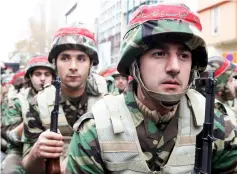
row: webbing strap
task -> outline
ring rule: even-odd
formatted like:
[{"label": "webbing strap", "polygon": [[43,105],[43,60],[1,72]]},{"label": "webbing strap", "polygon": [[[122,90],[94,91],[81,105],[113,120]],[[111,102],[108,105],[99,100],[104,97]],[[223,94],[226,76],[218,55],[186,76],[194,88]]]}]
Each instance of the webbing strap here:
[{"label": "webbing strap", "polygon": [[87,119],[93,119],[94,117],[92,113],[88,112],[83,115],[74,123],[73,128],[74,131],[78,131],[79,128],[82,122]]},{"label": "webbing strap", "polygon": [[119,141],[113,142],[115,141],[110,141],[108,142],[102,142],[101,144],[101,148],[103,152],[138,152],[137,146],[135,142]]},{"label": "webbing strap", "polygon": [[[123,126],[121,114],[119,110],[119,107],[117,107],[121,105],[119,105],[120,101],[114,100],[115,99],[110,96],[106,96],[108,97],[104,97],[105,103],[106,103],[109,110],[111,120],[113,127],[114,134],[122,133],[124,132],[124,128]],[[113,103],[116,102],[116,104]]]},{"label": "webbing strap", "polygon": [[133,171],[136,171],[140,173],[142,172],[143,173],[147,173],[147,170],[141,171],[141,167],[142,161],[136,160],[138,161],[129,161],[117,163],[113,163],[111,162],[105,161],[105,165],[108,170],[109,168],[109,171],[120,171],[129,169]]}]

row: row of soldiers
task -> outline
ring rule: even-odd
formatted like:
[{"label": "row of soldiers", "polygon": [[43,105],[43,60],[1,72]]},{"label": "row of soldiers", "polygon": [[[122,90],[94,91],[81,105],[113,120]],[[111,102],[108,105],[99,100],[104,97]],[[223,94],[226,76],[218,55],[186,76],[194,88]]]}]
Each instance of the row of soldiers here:
[{"label": "row of soldiers", "polygon": [[[193,172],[195,156],[196,135],[202,130],[205,112],[205,93],[193,81],[205,71],[213,70],[217,79],[213,134],[215,138],[212,148],[211,173],[237,173],[237,122],[236,97],[237,93],[236,78],[236,65],[221,57],[208,58],[205,40],[194,33],[191,28],[202,29],[199,18],[183,4],[160,4],[142,6],[136,10],[129,23],[121,45],[120,61],[117,67],[118,72],[112,75],[114,87],[110,88],[111,83],[92,71],[92,67],[98,65],[99,61],[95,38],[92,32],[85,28],[79,27],[60,28],[55,35],[48,57],[40,56],[31,59],[23,73],[16,74],[14,81],[18,81],[22,85],[13,85],[16,93],[8,97],[11,90],[3,95],[2,112],[2,136],[7,142],[7,154],[1,165],[2,173],[8,174],[17,173],[41,174],[46,172],[46,163],[51,159],[60,159],[60,172],[69,174],[108,173],[167,173],[184,174]],[[53,84],[56,77],[60,77],[60,84],[58,122],[58,133],[49,131],[51,121],[51,113],[54,109],[56,90]],[[113,89],[109,94],[108,89]],[[133,79],[129,80],[130,75]]]}]

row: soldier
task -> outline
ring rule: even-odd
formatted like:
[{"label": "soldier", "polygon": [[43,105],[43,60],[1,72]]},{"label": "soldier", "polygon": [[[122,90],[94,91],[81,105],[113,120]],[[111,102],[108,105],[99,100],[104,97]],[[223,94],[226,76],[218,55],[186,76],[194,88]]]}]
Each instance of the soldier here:
[{"label": "soldier", "polygon": [[[207,65],[207,54],[204,40],[192,32],[191,28],[195,27],[200,30],[202,27],[198,17],[193,13],[183,4],[160,4],[151,6],[145,5],[137,9],[129,23],[128,28],[123,40],[121,47],[121,59],[118,65],[118,71],[128,75],[132,75],[135,80],[129,83],[128,87],[122,95],[114,96],[107,95],[100,100],[93,106],[92,111],[86,114],[81,118],[85,121],[78,121],[74,127],[76,131],[73,136],[70,144],[67,168],[67,173],[79,174],[98,173],[168,173],[183,174],[192,172],[195,158],[195,139],[196,135],[202,128],[205,112],[205,99],[201,94],[194,90],[189,88],[195,73],[204,71]],[[214,136],[218,139],[213,146],[212,169],[212,173],[230,173],[235,170],[237,162],[236,125],[235,121],[231,122],[228,116],[220,114],[219,110],[215,109],[216,117],[215,116]]]},{"label": "soldier", "polygon": [[99,99],[102,94],[107,93],[106,82],[104,78],[96,74],[91,73],[92,66],[98,65],[99,61],[97,51],[95,38],[92,32],[84,28],[69,27],[67,28],[61,28],[56,34],[49,55],[49,62],[55,65],[59,78],[60,76],[61,83],[60,104],[59,109],[58,122],[60,134],[48,131],[47,130],[50,126],[50,119],[52,108],[53,110],[55,95],[55,90],[54,86],[46,87],[42,92],[37,95],[35,103],[31,102],[30,111],[26,116],[23,140],[24,138],[24,151],[22,163],[27,173],[45,173],[45,160],[48,158],[57,158],[61,157],[61,168],[64,168],[66,161],[64,159],[67,155],[68,144],[69,144],[73,131],[72,127],[78,118],[89,110],[95,101]]},{"label": "soldier", "polygon": [[208,71],[209,70],[215,71],[215,78],[217,79],[216,90],[216,107],[218,107],[220,111],[221,110],[223,114],[232,115],[236,116],[236,113],[234,113],[229,105],[228,101],[234,100],[235,96],[236,98],[235,91],[234,82],[232,76],[233,78],[233,73],[236,67],[235,65],[228,60],[218,56],[213,56],[215,57],[210,57],[208,60],[208,65],[206,70]]},{"label": "soldier", "polygon": [[[9,129],[9,126],[7,122],[4,122],[7,120],[5,115],[8,111],[8,109],[12,107],[14,99],[19,91],[23,90],[23,87],[25,83],[24,77],[25,73],[25,71],[18,71],[12,76],[11,80],[7,80],[9,81],[4,85],[4,88],[2,92],[3,100],[1,104],[1,121],[2,119],[1,126],[1,139],[2,137],[1,146],[2,150],[6,152],[7,148],[7,142],[8,138],[6,134],[7,129]],[[7,123],[6,124],[6,125],[3,124]]]},{"label": "soldier", "polygon": [[[4,174],[17,173],[25,173],[21,165],[21,161],[23,149],[23,144],[21,140],[22,133],[23,129],[23,120],[26,115],[26,113],[29,109],[29,104],[33,99],[33,98],[38,92],[38,91],[42,90],[42,86],[46,85],[51,84],[52,79],[55,78],[55,71],[53,66],[48,62],[48,58],[44,56],[38,56],[34,57],[28,62],[25,73],[21,73],[21,77],[25,78],[29,86],[29,88],[22,90],[17,94],[13,98],[8,107],[4,117],[3,123],[6,130],[6,136],[9,143],[8,153],[6,158],[4,162],[4,167],[3,172]],[[21,80],[15,81],[15,79],[19,79],[24,80],[20,78],[13,78],[13,83],[18,85],[16,86],[23,86],[18,83]]]},{"label": "soldier", "polygon": [[117,66],[112,65],[112,66],[108,68],[104,71],[103,70],[100,74],[105,77],[107,83],[107,87],[110,94],[115,95],[121,94],[125,89],[127,86],[129,78],[126,74],[122,74],[117,71]]},{"label": "soldier", "polygon": [[111,75],[114,79],[114,88],[112,92],[110,93],[113,95],[117,95],[123,93],[123,92],[127,86],[128,82],[128,75],[119,73],[120,72],[116,71]]}]

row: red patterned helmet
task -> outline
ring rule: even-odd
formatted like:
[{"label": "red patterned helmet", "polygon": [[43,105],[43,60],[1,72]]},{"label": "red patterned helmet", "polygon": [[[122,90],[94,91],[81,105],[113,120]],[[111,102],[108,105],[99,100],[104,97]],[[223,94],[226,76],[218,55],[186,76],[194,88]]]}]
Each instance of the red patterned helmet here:
[{"label": "red patterned helmet", "polygon": [[45,56],[36,56],[38,57],[34,57],[30,59],[26,67],[25,74],[25,78],[28,79],[29,79],[29,76],[32,71],[37,67],[44,67],[49,68],[52,72],[53,76],[55,76],[55,71],[54,66],[50,63],[48,62],[48,58]]},{"label": "red patterned helmet", "polygon": [[200,72],[204,71],[207,65],[207,59],[208,61],[206,46],[205,42],[200,36],[196,35],[202,30],[202,26],[198,17],[184,4],[157,4],[153,5],[145,5],[140,7],[134,12],[132,17],[127,27],[126,33],[121,44],[120,55],[120,61],[117,68],[119,72],[125,74],[130,75],[129,69],[132,63],[149,48],[158,43],[167,42],[176,42],[181,43],[185,45],[191,50],[192,54],[192,58],[193,68],[197,69]]},{"label": "red patterned helmet", "polygon": [[99,62],[97,51],[96,41],[92,32],[85,28],[69,27],[67,28],[62,28],[58,30],[54,38],[49,55],[49,62],[52,63],[62,51],[71,49],[75,50],[79,50],[85,52],[90,58],[93,63],[93,65],[97,65]]}]

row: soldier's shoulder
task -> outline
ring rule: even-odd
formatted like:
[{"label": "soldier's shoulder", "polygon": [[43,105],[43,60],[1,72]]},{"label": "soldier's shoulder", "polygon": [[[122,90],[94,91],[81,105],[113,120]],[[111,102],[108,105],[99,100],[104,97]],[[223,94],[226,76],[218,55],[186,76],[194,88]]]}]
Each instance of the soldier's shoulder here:
[{"label": "soldier's shoulder", "polygon": [[224,103],[221,102],[217,100],[215,102],[215,113],[217,117],[222,117],[226,119],[230,119],[232,122],[236,124],[237,122],[236,117],[237,119],[237,113],[230,107]]},{"label": "soldier's shoulder", "polygon": [[91,130],[92,128],[93,130],[95,126],[95,122],[94,117],[92,112],[87,112],[78,119],[73,126],[73,130],[77,132],[85,133]]},{"label": "soldier's shoulder", "polygon": [[223,140],[227,138],[228,139],[232,139],[236,136],[235,133],[237,125],[237,122],[235,117],[234,112],[230,111],[226,112],[226,106],[223,105],[225,104],[219,103],[215,103],[215,107],[214,111],[215,115],[214,120],[214,135],[217,139],[221,139]]}]

